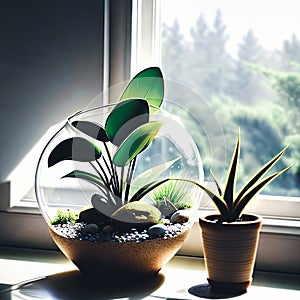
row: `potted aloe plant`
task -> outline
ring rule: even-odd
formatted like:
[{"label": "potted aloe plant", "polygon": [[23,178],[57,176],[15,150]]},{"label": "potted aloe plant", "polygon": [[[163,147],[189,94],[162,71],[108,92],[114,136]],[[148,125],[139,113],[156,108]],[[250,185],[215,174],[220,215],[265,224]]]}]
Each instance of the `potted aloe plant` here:
[{"label": "potted aloe plant", "polygon": [[289,167],[267,176],[264,176],[279,160],[287,149],[285,148],[281,151],[268,162],[236,193],[235,189],[240,150],[240,133],[237,140],[231,163],[228,172],[224,188],[223,189],[211,171],[211,174],[217,188],[217,193],[208,189],[204,186],[198,184],[208,195],[214,203],[219,213],[200,218],[199,222],[202,232],[202,237],[205,261],[208,274],[208,281],[212,291],[235,293],[241,293],[245,291],[251,283],[259,236],[259,232],[262,225],[262,217],[252,214],[244,214],[243,211],[247,204],[265,187],[273,180],[288,169]]},{"label": "potted aloe plant", "polygon": [[[49,227],[52,238],[69,259],[75,263],[83,273],[104,272],[106,276],[120,274],[143,275],[156,274],[167,261],[178,251],[188,234],[191,223],[190,210],[197,205],[197,197],[186,199],[189,203],[188,209],[182,209],[185,199],[181,199],[179,206],[170,194],[165,195],[163,206],[149,196],[157,188],[168,184],[172,174],[177,175],[182,171],[189,180],[200,180],[202,175],[200,155],[188,133],[179,137],[173,132],[179,124],[166,112],[161,107],[164,96],[164,81],[160,68],[152,67],[139,72],[128,84],[122,93],[117,103],[77,113],[68,119],[63,128],[51,139],[41,155],[36,175],[36,190],[38,202]],[[163,150],[172,147],[171,154]],[[184,189],[190,192],[191,184]],[[189,144],[188,154],[184,153]]]}]

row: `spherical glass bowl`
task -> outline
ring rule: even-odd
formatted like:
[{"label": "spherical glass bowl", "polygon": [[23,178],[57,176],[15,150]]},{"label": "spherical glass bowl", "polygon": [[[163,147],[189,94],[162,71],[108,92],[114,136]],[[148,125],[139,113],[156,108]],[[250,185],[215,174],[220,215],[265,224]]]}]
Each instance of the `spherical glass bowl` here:
[{"label": "spherical glass bowl", "polygon": [[[179,250],[193,222],[193,216],[199,204],[200,190],[189,180],[203,181],[203,169],[200,155],[194,142],[179,118],[161,109],[150,107],[152,111],[146,125],[138,119],[130,120],[139,125],[126,125],[122,132],[135,131],[135,137],[125,139],[114,132],[114,140],[103,136],[103,127],[110,134],[109,122],[115,126],[123,116],[115,114],[114,118],[110,118],[118,104],[112,104],[79,112],[68,118],[64,125],[50,140],[42,152],[37,168],[35,187],[38,203],[43,216],[49,227],[50,232],[54,240],[65,254],[83,271],[102,269],[119,271],[138,274],[155,273]],[[138,263],[137,252],[143,253],[145,249],[140,251],[137,247],[149,248],[149,244],[152,249],[149,258],[141,257]],[[103,259],[104,254],[109,252],[114,258],[109,259],[113,265],[108,265],[107,259]],[[160,259],[158,253],[169,248]],[[131,253],[132,246],[134,250],[131,258],[123,258]],[[177,228],[174,232],[170,228],[173,224]],[[136,208],[142,202],[142,209]],[[136,127],[146,127],[139,131]],[[143,113],[138,117],[143,119]],[[127,238],[131,233],[132,239]]]}]

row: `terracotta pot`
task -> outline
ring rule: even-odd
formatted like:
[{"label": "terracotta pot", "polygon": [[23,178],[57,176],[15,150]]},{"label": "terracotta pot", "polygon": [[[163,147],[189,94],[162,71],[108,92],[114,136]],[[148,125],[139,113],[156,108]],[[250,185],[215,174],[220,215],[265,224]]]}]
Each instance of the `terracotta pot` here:
[{"label": "terracotta pot", "polygon": [[83,241],[73,238],[67,238],[58,234],[49,226],[50,234],[57,245],[61,250],[79,269],[84,274],[91,275],[104,275],[109,278],[114,278],[119,275],[123,277],[127,275],[131,277],[150,276],[157,274],[162,267],[172,258],[181,247],[189,232],[189,227],[180,234],[175,237],[165,238],[158,238],[141,242],[125,242],[121,243],[115,242],[95,242]]},{"label": "terracotta pot", "polygon": [[260,229],[262,224],[262,220],[259,216],[248,214],[242,215],[242,221],[227,223],[216,222],[220,216],[218,215],[210,215],[199,219],[200,226],[202,231],[202,239],[206,266],[208,274],[208,281],[212,289],[230,292],[241,292],[246,290],[252,282],[252,276],[256,255]]}]

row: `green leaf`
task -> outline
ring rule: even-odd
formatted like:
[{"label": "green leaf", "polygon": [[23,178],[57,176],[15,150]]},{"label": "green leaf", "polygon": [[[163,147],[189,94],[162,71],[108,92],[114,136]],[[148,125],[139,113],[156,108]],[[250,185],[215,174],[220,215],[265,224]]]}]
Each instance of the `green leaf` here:
[{"label": "green leaf", "polygon": [[113,162],[116,166],[123,167],[130,163],[130,161],[134,158],[140,153],[146,149],[156,136],[161,127],[163,123],[159,121],[154,121],[143,125],[136,129],[120,146],[117,150],[113,158]]},{"label": "green leaf", "polygon": [[140,200],[145,196],[151,191],[157,187],[170,180],[170,178],[166,178],[158,180],[149,183],[140,188],[135,194],[131,197],[129,202],[139,201]]},{"label": "green leaf", "polygon": [[207,194],[212,200],[216,206],[222,216],[226,219],[230,217],[230,213],[224,200],[205,187],[205,186],[198,182],[190,179],[176,178],[165,178],[160,180],[154,181],[146,185],[141,188],[131,197],[130,202],[136,201],[140,200],[150,192],[159,186],[168,181],[172,180],[186,182],[192,183],[206,192]]},{"label": "green leaf", "polygon": [[211,175],[216,185],[219,195],[222,196],[222,190],[219,183],[218,182],[215,176],[212,171],[211,169],[210,171]]},{"label": "green leaf", "polygon": [[251,178],[241,189],[236,198],[235,202],[238,203],[245,193],[254,186],[261,177],[278,161],[285,152],[286,151],[288,147],[286,147],[276,155],[268,162]]},{"label": "green leaf", "polygon": [[149,106],[147,101],[143,99],[129,99],[124,101],[117,104],[111,112],[106,121],[105,128],[106,133],[109,140],[115,145],[120,146],[127,137],[136,129],[142,125],[149,122]]},{"label": "green leaf", "polygon": [[193,183],[205,192],[211,199],[214,203],[217,208],[224,219],[226,219],[230,217],[230,212],[226,203],[221,197],[217,195],[213,192],[200,183],[193,180],[185,179],[180,179],[180,180]]},{"label": "green leaf", "polygon": [[71,123],[75,128],[84,133],[95,139],[96,139],[102,142],[108,142],[109,140],[106,134],[105,130],[103,126],[97,123],[88,121],[75,121]]},{"label": "green leaf", "polygon": [[120,98],[120,101],[131,98],[142,98],[147,100],[149,104],[153,105],[157,107],[160,107],[162,103],[164,95],[164,87],[163,76],[161,70],[157,67],[151,67],[142,71],[135,76],[128,84]]},{"label": "green leaf", "polygon": [[228,207],[230,211],[233,205],[233,201],[235,189],[236,175],[238,166],[238,162],[240,153],[240,134],[238,134],[238,136],[234,152],[232,158],[227,177],[225,184],[224,195],[223,197]]},{"label": "green leaf", "polygon": [[145,182],[150,182],[150,180],[153,180],[157,178],[165,171],[169,168],[177,161],[180,159],[180,156],[172,160],[159,165],[147,170],[136,177],[133,180],[131,184],[132,189],[133,188],[142,186]]},{"label": "green leaf", "polygon": [[106,188],[105,184],[104,183],[99,177],[87,172],[78,170],[75,170],[63,176],[62,178],[76,178],[84,180],[97,186],[98,187]]},{"label": "green leaf", "polygon": [[278,172],[276,172],[270,175],[257,184],[241,198],[236,202],[232,212],[232,216],[233,221],[237,219],[239,219],[238,218],[245,207],[253,197],[257,194],[267,185],[273,180],[284,172],[288,170],[290,166]]},{"label": "green leaf", "polygon": [[88,162],[93,161],[101,157],[101,151],[98,147],[87,140],[83,138],[79,137],[73,137],[75,138],[70,138],[63,141],[58,144],[52,151],[49,156],[48,161],[48,168],[64,160],[72,160],[84,162]]}]

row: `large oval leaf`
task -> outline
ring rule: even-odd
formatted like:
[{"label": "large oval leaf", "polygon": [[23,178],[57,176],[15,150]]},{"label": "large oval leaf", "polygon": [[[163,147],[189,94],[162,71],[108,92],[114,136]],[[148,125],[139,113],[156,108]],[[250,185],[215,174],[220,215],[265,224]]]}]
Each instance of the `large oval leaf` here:
[{"label": "large oval leaf", "polygon": [[147,100],[149,104],[153,105],[157,107],[160,107],[162,103],[164,95],[164,87],[163,76],[160,68],[156,67],[151,67],[142,71],[135,76],[128,84],[120,98],[120,101],[131,98],[142,98]]},{"label": "large oval leaf", "polygon": [[136,157],[140,153],[145,150],[148,146],[153,140],[157,134],[163,123],[159,121],[154,121],[143,125],[138,128],[127,138],[117,150],[114,156],[113,160],[114,164],[118,166],[123,167],[130,163],[130,161]]},{"label": "large oval leaf", "polygon": [[75,128],[88,135],[93,138],[103,142],[108,142],[109,140],[106,134],[104,127],[97,123],[88,121],[75,121],[71,123]]},{"label": "large oval leaf", "polygon": [[149,122],[149,106],[146,100],[142,99],[128,99],[128,100],[118,103],[111,112],[106,121],[105,128],[106,133],[110,141],[116,146],[120,146],[127,137],[136,129],[142,125]]},{"label": "large oval leaf", "polygon": [[87,162],[95,160],[101,157],[101,151],[98,147],[87,140],[83,138],[77,137],[73,137],[75,138],[70,138],[63,141],[56,146],[52,151],[49,156],[48,161],[48,168],[64,160],[72,160],[84,162]]}]

